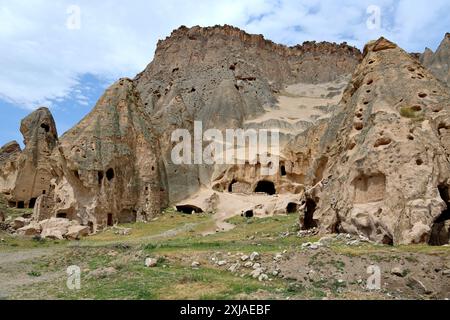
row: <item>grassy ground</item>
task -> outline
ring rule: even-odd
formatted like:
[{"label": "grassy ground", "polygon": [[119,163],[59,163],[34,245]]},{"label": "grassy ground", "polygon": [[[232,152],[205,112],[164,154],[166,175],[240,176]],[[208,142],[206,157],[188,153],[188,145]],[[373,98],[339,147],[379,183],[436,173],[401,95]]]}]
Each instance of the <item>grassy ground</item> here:
[{"label": "grassy ground", "polygon": [[[256,219],[234,218],[229,221],[237,226],[232,231],[204,236],[200,234],[215,228],[212,217],[207,215],[186,215],[167,211],[162,217],[149,223],[125,225],[133,230],[129,236],[116,235],[112,230],[75,242],[36,241],[6,236],[0,244],[0,282],[4,281],[5,287],[3,295],[10,299],[218,299],[314,299],[347,297],[352,298],[352,293],[348,291],[344,297],[340,290],[345,286],[334,277],[329,280],[317,280],[305,285],[294,277],[271,277],[271,281],[261,282],[242,272],[234,274],[228,271],[228,267],[219,267],[210,261],[212,256],[231,261],[238,259],[240,253],[248,254],[258,251],[269,266],[275,254],[285,251],[295,258],[301,250],[301,243],[315,241],[319,238],[297,238],[296,215]],[[424,246],[396,247],[365,245],[351,247],[335,243],[322,259],[314,254],[306,257],[307,265],[318,269],[328,265],[336,272],[342,272],[353,263],[351,259],[363,256],[372,261],[381,261],[398,256],[409,258],[414,265],[418,254],[449,257],[449,248]],[[71,264],[81,267],[81,290],[69,290],[66,285],[67,277],[65,271]],[[143,263],[148,256],[159,260],[155,268],[146,268]],[[365,291],[353,297],[375,298]],[[202,265],[197,269],[190,267],[194,260]],[[26,255],[37,252],[43,255],[38,257]],[[22,255],[18,263],[16,256],[17,252]]]}]

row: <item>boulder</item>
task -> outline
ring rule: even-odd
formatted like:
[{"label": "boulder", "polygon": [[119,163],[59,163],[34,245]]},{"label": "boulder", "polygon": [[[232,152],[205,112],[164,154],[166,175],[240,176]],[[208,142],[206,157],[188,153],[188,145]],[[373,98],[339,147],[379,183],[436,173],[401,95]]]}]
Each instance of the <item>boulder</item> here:
[{"label": "boulder", "polygon": [[13,227],[16,231],[17,230],[24,227],[30,223],[30,220],[28,219],[22,218],[24,217],[18,217],[20,218],[16,218],[13,222]]},{"label": "boulder", "polygon": [[90,228],[86,226],[76,225],[78,226],[70,226],[68,229],[67,233],[65,234],[65,238],[69,240],[78,240],[89,235],[90,231]]},{"label": "boulder", "polygon": [[34,222],[28,225],[17,230],[17,234],[23,236],[36,236],[41,234],[41,227],[38,223],[34,223]]}]

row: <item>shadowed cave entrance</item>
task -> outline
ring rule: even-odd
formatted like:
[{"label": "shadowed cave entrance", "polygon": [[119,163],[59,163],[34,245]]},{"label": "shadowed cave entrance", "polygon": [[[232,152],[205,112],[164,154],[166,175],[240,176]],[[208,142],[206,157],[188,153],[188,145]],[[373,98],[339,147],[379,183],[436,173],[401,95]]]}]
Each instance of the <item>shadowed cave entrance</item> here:
[{"label": "shadowed cave entrance", "polygon": [[445,185],[441,185],[437,188],[439,189],[439,193],[442,199],[446,202],[447,207],[436,220],[433,225],[431,234],[429,242],[429,245],[438,246],[445,245],[449,243],[449,236],[450,230],[445,230],[445,225],[448,220],[450,220],[450,201],[449,186]]},{"label": "shadowed cave entrance", "polygon": [[316,202],[312,199],[308,198],[306,201],[306,205],[305,214],[304,218],[303,229],[306,230],[312,229],[317,227],[317,223],[314,219],[314,214],[317,208],[317,206]]},{"label": "shadowed cave entrance", "polygon": [[180,206],[176,206],[177,211],[185,214],[202,213],[203,213],[203,210],[200,208],[193,205],[178,205]]},{"label": "shadowed cave entrance", "polygon": [[275,195],[276,193],[276,191],[274,183],[269,181],[259,181],[255,189],[255,193],[265,193],[269,195]]}]

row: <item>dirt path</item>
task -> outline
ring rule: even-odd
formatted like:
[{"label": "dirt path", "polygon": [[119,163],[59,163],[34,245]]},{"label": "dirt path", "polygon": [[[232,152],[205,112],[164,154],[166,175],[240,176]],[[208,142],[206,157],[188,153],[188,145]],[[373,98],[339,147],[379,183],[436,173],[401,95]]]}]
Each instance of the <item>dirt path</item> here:
[{"label": "dirt path", "polygon": [[63,272],[50,272],[37,276],[30,275],[33,267],[32,263],[42,258],[52,255],[62,250],[59,248],[38,248],[36,249],[24,250],[13,252],[0,252],[0,299],[6,299],[19,287],[38,283],[52,280],[61,276],[65,273]]}]

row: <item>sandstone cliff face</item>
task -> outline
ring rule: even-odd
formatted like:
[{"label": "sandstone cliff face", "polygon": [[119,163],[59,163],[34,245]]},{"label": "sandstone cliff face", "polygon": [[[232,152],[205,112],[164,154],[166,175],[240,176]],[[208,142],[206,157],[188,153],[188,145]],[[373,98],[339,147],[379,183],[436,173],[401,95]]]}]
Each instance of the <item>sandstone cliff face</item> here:
[{"label": "sandstone cliff face", "polygon": [[301,46],[291,47],[282,46],[266,40],[261,36],[248,34],[234,27],[226,26],[206,28],[194,27],[189,29],[185,27],[175,30],[169,38],[159,42],[153,61],[134,81],[144,103],[146,111],[154,120],[153,125],[160,134],[159,138],[166,177],[164,183],[169,193],[170,202],[176,202],[193,194],[202,186],[210,186],[214,168],[204,166],[173,166],[170,157],[170,133],[175,129],[189,129],[192,133],[193,121],[202,121],[204,129],[244,128],[246,120],[253,119],[277,108],[278,93],[287,85],[301,82],[308,83],[317,83],[331,81],[352,73],[361,58],[361,53],[355,48],[345,45],[309,42]]},{"label": "sandstone cliff face", "polygon": [[40,199],[39,206],[35,211],[35,215],[38,220],[46,219],[55,216],[77,220],[84,225],[90,225],[92,229],[116,223],[132,222],[151,218],[161,211],[161,196],[159,172],[158,146],[150,127],[148,117],[144,111],[142,103],[132,81],[123,78],[107,90],[91,113],[60,139],[59,145],[52,156],[56,173],[51,194]]},{"label": "sandstone cliff face", "polygon": [[430,70],[435,77],[450,86],[450,33],[447,33],[444,39],[435,53],[431,50],[427,48],[420,58],[421,63]]},{"label": "sandstone cliff face", "polygon": [[[448,137],[450,114],[450,98],[446,87],[419,63],[394,44],[383,38],[366,46],[363,61],[358,67],[345,93],[339,109],[324,130],[312,129],[300,145],[295,142],[291,149],[297,149],[297,159],[314,157],[312,164],[306,165],[306,185],[315,186],[306,191],[307,198],[312,204],[312,208],[306,214],[307,227],[318,225],[322,231],[361,234],[377,242],[403,244],[428,242],[432,244],[448,243],[449,198],[450,172]],[[319,158],[328,159],[326,167],[322,169],[321,182],[316,178],[317,162]]]}]

